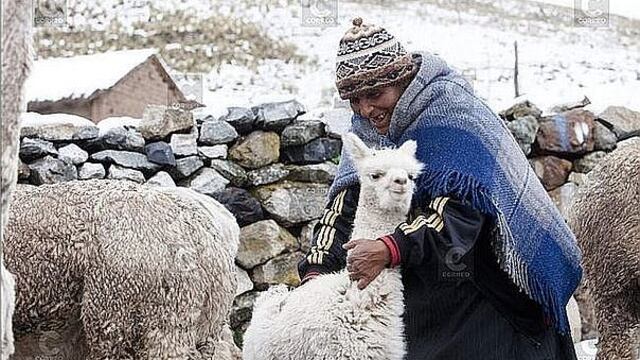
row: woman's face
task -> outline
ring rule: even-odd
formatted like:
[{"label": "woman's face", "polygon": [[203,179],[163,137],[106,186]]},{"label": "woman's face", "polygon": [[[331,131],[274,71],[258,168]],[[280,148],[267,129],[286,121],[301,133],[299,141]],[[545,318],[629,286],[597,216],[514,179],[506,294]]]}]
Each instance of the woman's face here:
[{"label": "woman's face", "polygon": [[385,134],[388,132],[393,111],[399,99],[404,91],[404,87],[397,85],[384,87],[370,90],[361,95],[350,99],[351,108],[356,113],[368,119],[380,134]]}]

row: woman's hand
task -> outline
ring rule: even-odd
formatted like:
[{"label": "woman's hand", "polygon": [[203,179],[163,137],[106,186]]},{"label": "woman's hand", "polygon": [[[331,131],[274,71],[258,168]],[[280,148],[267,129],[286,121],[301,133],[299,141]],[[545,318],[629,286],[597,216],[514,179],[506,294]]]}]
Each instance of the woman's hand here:
[{"label": "woman's hand", "polygon": [[386,245],[381,240],[357,239],[353,239],[342,246],[347,250],[347,267],[351,280],[358,281],[358,288],[362,290],[371,283],[390,262],[390,254]]}]

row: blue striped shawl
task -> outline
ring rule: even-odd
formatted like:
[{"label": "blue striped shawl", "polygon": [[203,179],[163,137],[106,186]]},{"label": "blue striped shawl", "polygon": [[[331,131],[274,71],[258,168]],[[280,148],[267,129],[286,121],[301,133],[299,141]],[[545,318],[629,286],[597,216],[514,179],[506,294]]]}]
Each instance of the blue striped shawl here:
[{"label": "blue striped shawl", "polygon": [[[438,196],[451,196],[468,201],[475,208],[490,216],[497,226],[496,252],[501,267],[518,287],[532,299],[542,305],[546,315],[550,316],[559,332],[566,333],[569,329],[565,306],[579,283],[582,273],[580,263],[581,255],[573,235],[539,181],[507,127],[482,101],[475,96],[471,87],[459,74],[449,68],[443,60],[429,53],[413,54],[414,61],[421,63],[416,76],[399,100],[394,110],[388,134],[380,135],[365,118],[353,115],[351,130],[369,146],[374,148],[395,147],[410,139],[418,142],[417,158],[425,164],[424,172],[417,180],[417,188],[413,200],[414,205]],[[330,199],[343,189],[359,181],[352,159],[343,151],[338,172],[328,194]]]}]

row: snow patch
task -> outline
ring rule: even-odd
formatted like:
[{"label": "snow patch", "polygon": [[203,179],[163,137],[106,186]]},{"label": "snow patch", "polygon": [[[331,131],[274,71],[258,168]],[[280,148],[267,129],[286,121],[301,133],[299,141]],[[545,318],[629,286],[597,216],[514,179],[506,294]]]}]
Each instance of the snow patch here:
[{"label": "snow patch", "polygon": [[52,114],[41,114],[33,112],[26,112],[21,114],[20,123],[21,127],[35,127],[56,124],[54,125],[65,124],[69,124],[80,127],[83,126],[94,126],[95,124],[91,121],[83,117],[76,115],[60,113]]},{"label": "snow patch", "polygon": [[27,102],[34,101],[54,101],[65,98],[87,98],[97,90],[108,89],[138,65],[142,63],[149,57],[157,53],[156,49],[143,49],[141,50],[126,50],[63,58],[52,58],[35,61],[30,75],[25,84],[26,98]]}]

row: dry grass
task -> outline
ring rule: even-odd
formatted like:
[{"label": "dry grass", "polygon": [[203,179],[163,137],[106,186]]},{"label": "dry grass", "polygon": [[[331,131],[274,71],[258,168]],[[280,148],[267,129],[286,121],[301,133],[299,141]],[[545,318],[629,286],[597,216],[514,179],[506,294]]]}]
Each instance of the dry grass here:
[{"label": "dry grass", "polygon": [[[179,11],[168,14],[152,9],[151,21],[136,23],[136,32],[127,31],[115,18],[105,30],[93,30],[89,28],[75,29],[39,28],[35,34],[36,50],[39,58],[81,55],[109,51],[127,49],[158,48],[166,62],[177,70],[185,72],[207,72],[225,63],[229,63],[253,67],[262,59],[279,59],[301,63],[306,61],[306,57],[301,54],[295,46],[282,39],[271,38],[259,25],[231,16],[217,15],[205,18]],[[167,47],[170,43],[175,45]]]}]

